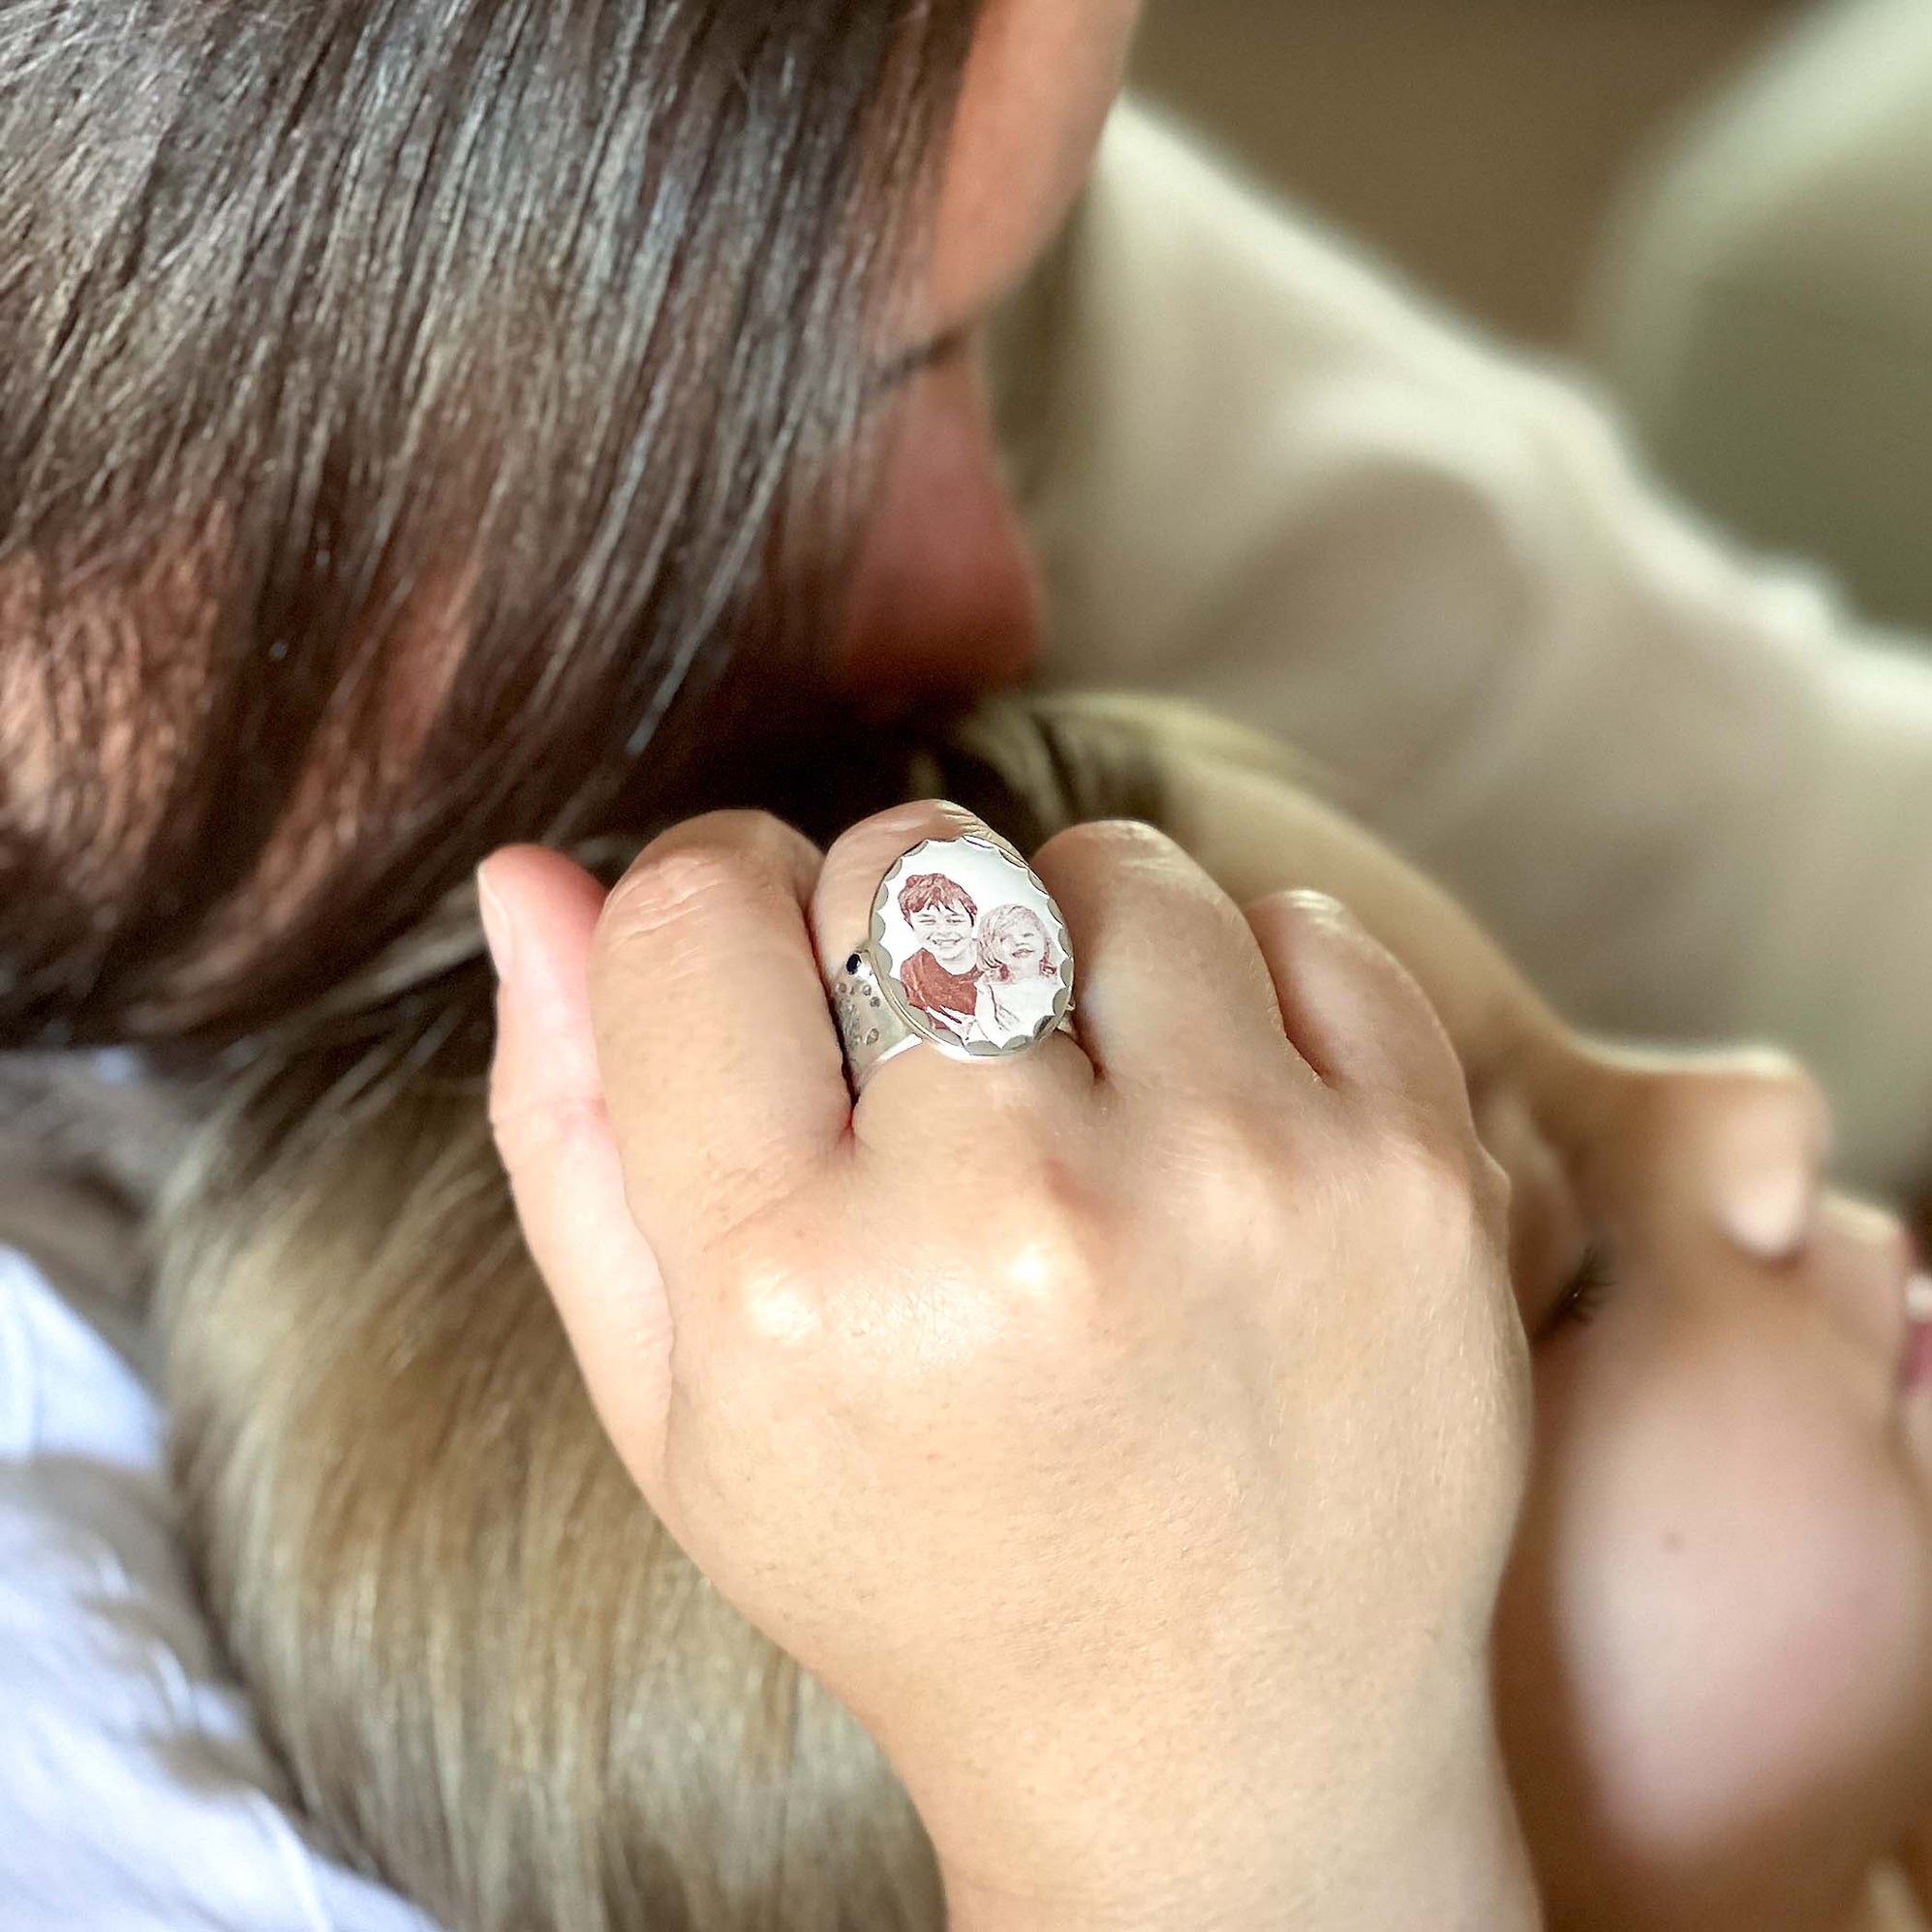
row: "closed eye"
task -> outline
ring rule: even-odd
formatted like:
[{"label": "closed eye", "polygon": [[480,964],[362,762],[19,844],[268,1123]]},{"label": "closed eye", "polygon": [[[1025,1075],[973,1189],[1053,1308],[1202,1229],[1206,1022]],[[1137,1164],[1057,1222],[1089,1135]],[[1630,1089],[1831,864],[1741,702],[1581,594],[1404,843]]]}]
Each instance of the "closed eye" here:
[{"label": "closed eye", "polygon": [[1589,1323],[1615,1283],[1614,1253],[1607,1238],[1598,1236],[1587,1242],[1574,1269],[1532,1339],[1541,1341],[1568,1323]]}]

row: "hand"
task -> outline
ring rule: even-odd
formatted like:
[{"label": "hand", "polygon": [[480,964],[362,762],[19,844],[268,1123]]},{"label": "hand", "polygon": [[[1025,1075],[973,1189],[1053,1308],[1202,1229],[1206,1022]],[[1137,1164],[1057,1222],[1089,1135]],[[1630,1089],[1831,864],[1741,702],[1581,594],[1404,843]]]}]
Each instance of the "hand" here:
[{"label": "hand", "polygon": [[504,981],[491,1113],[531,1247],[562,1308],[603,1421],[648,1500],[720,1590],[850,1704],[896,1764],[935,1839],[957,1922],[1077,1924],[1504,1924],[1528,1908],[1488,1719],[1486,1641],[1526,1463],[1526,1364],[1504,1263],[1504,1186],[1475,1140],[1457,1060],[1414,983],[1331,902],[1277,896],[1242,914],[1173,843],[1140,826],[1088,825],[1055,839],[1035,863],[1068,919],[1080,976],[1080,1045],[1058,1035],[1022,1059],[964,1066],[922,1049],[886,1063],[852,1107],[820,975],[863,934],[874,887],[902,850],[970,823],[928,805],[871,819],[819,855],[772,819],[720,813],[665,834],[608,897],[560,858],[526,847],[491,861],[484,893]]}]

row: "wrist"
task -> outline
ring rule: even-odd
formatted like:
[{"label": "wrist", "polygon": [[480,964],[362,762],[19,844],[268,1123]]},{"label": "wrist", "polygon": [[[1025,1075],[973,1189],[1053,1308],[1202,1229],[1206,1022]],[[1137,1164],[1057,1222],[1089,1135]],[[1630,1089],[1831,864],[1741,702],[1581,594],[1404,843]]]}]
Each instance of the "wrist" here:
[{"label": "wrist", "polygon": [[1432,1718],[1414,1710],[1395,1749],[1354,1756],[1346,1747],[1245,1770],[1230,1757],[1205,1785],[1171,1761],[1151,1808],[1134,1803],[1134,1792],[1091,1775],[1075,1781],[1064,1803],[1042,1802],[1036,1779],[1026,1826],[1012,1809],[1012,1784],[990,1805],[970,1805],[953,1819],[1004,1814],[995,1839],[935,1833],[951,1932],[1352,1932],[1425,1924],[1451,1932],[1529,1932],[1543,1924],[1541,1906],[1493,1727],[1486,1680],[1430,1700]]},{"label": "wrist", "polygon": [[1346,1873],[1347,1890],[1325,1902],[1323,1912],[1296,1923],[1336,1928],[1427,1925],[1449,1932],[1537,1932],[1544,1922],[1542,1905],[1499,1750],[1492,1735],[1484,1739],[1482,1762],[1445,1776],[1434,1788],[1421,1787],[1405,1812],[1393,1813],[1377,1855],[1373,1847]]},{"label": "wrist", "polygon": [[1150,1842],[1169,1848],[1154,1865],[1142,1855],[1130,1878],[1119,1867],[1087,1886],[1003,1886],[940,1860],[949,1932],[1354,1932],[1426,1924],[1445,1932],[1537,1932],[1544,1920],[1533,1874],[1498,1754],[1489,1742],[1480,1767],[1419,1789],[1404,1800],[1345,1816],[1330,1806],[1311,1806],[1302,1821],[1284,1821],[1270,1859],[1242,1873],[1231,1873],[1224,1858],[1190,1855],[1184,1830],[1164,1831]]}]

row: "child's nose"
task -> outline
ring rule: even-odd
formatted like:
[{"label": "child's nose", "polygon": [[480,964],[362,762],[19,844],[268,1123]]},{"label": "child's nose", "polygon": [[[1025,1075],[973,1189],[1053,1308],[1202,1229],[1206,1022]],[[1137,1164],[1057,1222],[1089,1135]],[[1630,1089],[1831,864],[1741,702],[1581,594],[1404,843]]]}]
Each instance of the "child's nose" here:
[{"label": "child's nose", "polygon": [[1782,1054],[1763,1051],[1711,1066],[1702,1077],[1699,1103],[1707,1121],[1701,1139],[1708,1153],[1720,1218],[1729,1236],[1746,1252],[1768,1261],[1787,1260],[1802,1247],[1815,1224],[1831,1134],[1830,1107],[1821,1088],[1805,1070]]}]

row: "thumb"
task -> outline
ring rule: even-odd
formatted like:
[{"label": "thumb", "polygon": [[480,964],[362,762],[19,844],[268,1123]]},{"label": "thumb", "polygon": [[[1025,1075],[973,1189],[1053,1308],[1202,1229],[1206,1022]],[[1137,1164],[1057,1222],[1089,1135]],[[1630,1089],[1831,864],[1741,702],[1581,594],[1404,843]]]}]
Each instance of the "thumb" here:
[{"label": "thumb", "polygon": [[590,1017],[586,969],[605,889],[570,860],[539,846],[511,846],[493,854],[476,874],[481,917],[499,977],[496,1050],[490,1077],[489,1118],[529,1249],[558,1307],[598,1412],[629,1471],[654,1508],[659,1507],[670,1384],[671,1324],[659,1268],[627,1205],[620,1160],[603,1096]]}]

